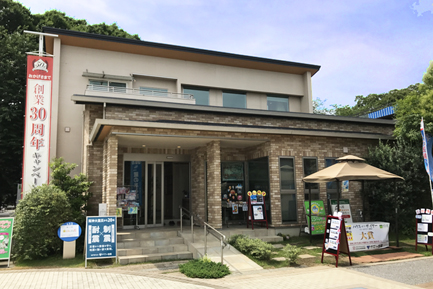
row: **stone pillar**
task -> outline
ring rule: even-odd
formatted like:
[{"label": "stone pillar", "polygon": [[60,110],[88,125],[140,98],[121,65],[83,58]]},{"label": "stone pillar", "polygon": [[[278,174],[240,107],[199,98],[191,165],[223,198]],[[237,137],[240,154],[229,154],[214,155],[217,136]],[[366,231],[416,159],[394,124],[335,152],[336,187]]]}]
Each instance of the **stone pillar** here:
[{"label": "stone pillar", "polygon": [[106,170],[106,178],[105,197],[105,201],[107,204],[107,215],[116,215],[117,199],[117,182],[118,150],[118,140],[116,136],[110,135],[106,140],[106,162],[105,166]]},{"label": "stone pillar", "polygon": [[206,187],[205,165],[206,157],[206,147],[202,147],[197,149],[192,153],[191,158],[191,196],[190,194],[191,202],[191,206],[190,211],[194,213],[199,215],[202,220],[207,222],[206,209],[205,191]]},{"label": "stone pillar", "polygon": [[222,218],[221,195],[221,162],[220,141],[213,141],[208,143],[206,148],[207,152],[207,186],[208,208],[208,223],[212,226],[216,228],[222,228]]}]

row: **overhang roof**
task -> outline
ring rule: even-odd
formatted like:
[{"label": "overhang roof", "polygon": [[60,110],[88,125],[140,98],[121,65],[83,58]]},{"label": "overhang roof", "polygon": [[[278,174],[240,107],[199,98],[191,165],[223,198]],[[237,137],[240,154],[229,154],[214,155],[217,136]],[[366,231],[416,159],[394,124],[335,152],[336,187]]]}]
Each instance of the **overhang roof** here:
[{"label": "overhang roof", "polygon": [[259,116],[265,116],[286,118],[310,120],[353,123],[366,124],[384,125],[395,126],[395,120],[377,119],[362,118],[356,117],[340,116],[295,112],[284,112],[264,110],[254,109],[230,108],[226,107],[183,104],[178,103],[162,102],[123,98],[115,98],[100,96],[91,96],[80,94],[75,94],[70,98],[76,104],[107,104],[123,106],[145,107],[149,107],[165,109],[181,110],[197,112],[230,114],[243,115],[254,117]]},{"label": "overhang roof", "polygon": [[[47,27],[43,27],[43,32],[47,33],[56,34],[61,40],[62,45],[66,45],[96,49],[145,55],[205,63],[246,68],[302,75],[307,72],[311,72],[311,76],[319,71],[320,65],[315,65],[265,58],[222,52],[181,46],[151,42],[97,34]],[[46,52],[53,54],[53,37],[45,37],[46,47]]]}]

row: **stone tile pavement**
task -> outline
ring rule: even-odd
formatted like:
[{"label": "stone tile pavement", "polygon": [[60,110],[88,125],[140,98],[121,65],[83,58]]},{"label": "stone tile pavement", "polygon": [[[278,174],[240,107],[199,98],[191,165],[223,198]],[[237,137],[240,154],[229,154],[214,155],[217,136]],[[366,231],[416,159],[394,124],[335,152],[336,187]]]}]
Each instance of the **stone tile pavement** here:
[{"label": "stone tile pavement", "polygon": [[52,289],[50,288],[81,289],[92,288],[96,289],[151,288],[216,288],[270,288],[274,289],[281,288],[287,289],[306,288],[313,288],[318,289],[322,288],[353,289],[357,288],[368,289],[385,289],[420,288],[388,280],[340,267],[336,268],[332,266],[318,266],[306,268],[286,268],[265,270],[231,274],[222,279],[213,279],[209,280],[188,278],[178,272],[173,273],[159,274],[146,271],[132,271],[112,269],[58,269],[24,270],[0,269],[1,289],[16,288]]}]

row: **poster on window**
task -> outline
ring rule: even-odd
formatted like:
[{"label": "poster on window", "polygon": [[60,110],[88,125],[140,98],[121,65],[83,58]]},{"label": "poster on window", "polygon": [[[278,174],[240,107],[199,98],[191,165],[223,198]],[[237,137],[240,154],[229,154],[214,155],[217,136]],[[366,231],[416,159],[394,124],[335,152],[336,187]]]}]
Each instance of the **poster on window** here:
[{"label": "poster on window", "polygon": [[232,214],[238,214],[239,212],[239,205],[237,204],[232,204]]},{"label": "poster on window", "polygon": [[254,220],[264,220],[263,205],[254,205],[252,206],[253,210],[253,216]]},{"label": "poster on window", "polygon": [[24,134],[24,143],[22,179],[22,199],[34,186],[38,186],[48,183],[49,177],[50,147],[51,123],[52,82],[53,68],[53,59],[50,57],[41,57],[32,55],[28,55],[27,60],[27,71],[26,76],[27,80],[26,93],[25,123]]},{"label": "poster on window", "polygon": [[[353,222],[352,217],[350,203],[348,199],[341,199],[343,200],[339,200],[339,211],[342,212],[342,218],[344,218],[345,223],[351,223]],[[337,200],[331,200],[331,210],[333,215],[334,213],[335,211],[336,213],[337,204]]]}]

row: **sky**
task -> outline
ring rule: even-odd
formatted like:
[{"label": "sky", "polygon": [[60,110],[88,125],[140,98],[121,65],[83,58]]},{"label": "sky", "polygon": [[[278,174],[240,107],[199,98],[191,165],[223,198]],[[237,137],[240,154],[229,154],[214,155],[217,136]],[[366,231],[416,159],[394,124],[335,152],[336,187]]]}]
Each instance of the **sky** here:
[{"label": "sky", "polygon": [[356,95],[380,94],[395,89],[400,89],[422,81],[422,77],[433,58],[433,0],[332,0],[307,0],[301,1],[287,0],[95,0],[21,0],[20,2],[34,14],[43,13],[48,10],[56,9],[75,19],[85,19],[90,24],[104,23],[109,24],[115,23],[130,34],[138,34],[142,40],[275,59],[319,65],[321,70],[312,77],[313,98],[320,98],[327,106],[333,104],[354,106]]}]

